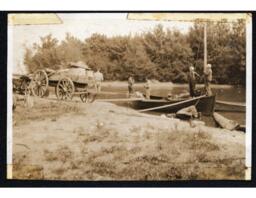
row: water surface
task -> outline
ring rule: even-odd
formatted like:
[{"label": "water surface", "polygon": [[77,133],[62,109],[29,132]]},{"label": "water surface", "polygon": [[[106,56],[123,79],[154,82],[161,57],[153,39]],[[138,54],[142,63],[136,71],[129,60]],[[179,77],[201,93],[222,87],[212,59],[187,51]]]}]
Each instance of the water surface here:
[{"label": "water surface", "polygon": [[[240,86],[218,85],[212,85],[212,92],[216,95],[216,99],[219,100],[223,100],[225,101],[245,103],[246,100],[245,95],[245,88]],[[156,83],[158,84],[152,84],[151,89],[151,94],[154,95],[166,97],[169,93],[174,94],[178,94],[186,92],[188,92],[188,85],[186,84]],[[120,93],[109,97],[116,97],[114,98],[122,97],[126,97],[128,92],[126,84],[116,86],[112,85],[103,85],[102,90],[102,91]],[[245,124],[245,113],[229,112],[218,112],[222,115],[228,118],[234,120],[240,124]],[[203,117],[202,120],[206,122],[208,126],[209,125],[212,126],[216,126],[215,123],[212,118],[207,117]],[[144,91],[143,84],[136,84],[135,87],[135,91],[139,91],[143,93]],[[203,87],[203,85],[198,85],[199,89]]]}]

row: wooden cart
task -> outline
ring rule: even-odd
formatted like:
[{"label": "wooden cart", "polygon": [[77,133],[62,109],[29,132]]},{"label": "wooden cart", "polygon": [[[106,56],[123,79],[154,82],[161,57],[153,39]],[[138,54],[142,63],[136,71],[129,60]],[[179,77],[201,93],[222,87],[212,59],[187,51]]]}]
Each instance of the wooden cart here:
[{"label": "wooden cart", "polygon": [[34,96],[42,97],[46,97],[49,92],[49,87],[55,87],[55,91],[56,97],[60,100],[67,100],[72,99],[74,95],[79,95],[82,102],[93,102],[95,97],[94,86],[94,82],[93,71],[86,65],[80,62],[76,63],[72,63],[65,69],[58,70],[46,69],[36,71],[30,78],[27,78],[29,88]]}]

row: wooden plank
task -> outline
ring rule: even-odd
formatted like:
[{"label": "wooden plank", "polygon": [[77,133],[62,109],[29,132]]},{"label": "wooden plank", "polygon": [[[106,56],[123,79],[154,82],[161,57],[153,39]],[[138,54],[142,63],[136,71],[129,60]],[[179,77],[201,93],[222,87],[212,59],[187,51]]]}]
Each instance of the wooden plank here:
[{"label": "wooden plank", "polygon": [[231,112],[244,112],[246,111],[246,107],[245,104],[241,103],[232,102],[222,101],[218,101],[220,100],[216,101],[215,110],[216,111]]},{"label": "wooden plank", "polygon": [[223,128],[229,130],[235,130],[238,126],[239,128],[239,124],[236,122],[232,120],[230,120],[223,116],[218,113],[214,112],[213,115],[214,118],[217,123]]},{"label": "wooden plank", "polygon": [[243,103],[235,102],[224,101],[220,100],[216,100],[216,103],[228,105],[239,106],[244,107],[247,106]]},{"label": "wooden plank", "polygon": [[126,102],[139,101],[143,99],[138,98],[119,98],[117,99],[97,99],[94,101],[107,102]]}]

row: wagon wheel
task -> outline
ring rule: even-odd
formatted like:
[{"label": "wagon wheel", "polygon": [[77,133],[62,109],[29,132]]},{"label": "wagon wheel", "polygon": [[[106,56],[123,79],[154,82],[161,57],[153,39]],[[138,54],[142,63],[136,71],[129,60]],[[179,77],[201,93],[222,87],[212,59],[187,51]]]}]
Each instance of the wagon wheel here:
[{"label": "wagon wheel", "polygon": [[95,99],[95,95],[89,92],[81,94],[80,93],[80,98],[82,102],[87,103],[92,103]]},{"label": "wagon wheel", "polygon": [[31,89],[33,90],[31,90],[33,95],[37,96],[42,97],[44,96],[48,88],[49,82],[48,77],[45,71],[44,70],[40,70],[35,73],[34,74],[32,78],[32,84]]},{"label": "wagon wheel", "polygon": [[58,81],[58,83],[56,87],[56,95],[59,100],[63,100],[72,99],[73,95],[73,94],[75,90],[74,84],[70,78],[62,78],[62,79]]}]

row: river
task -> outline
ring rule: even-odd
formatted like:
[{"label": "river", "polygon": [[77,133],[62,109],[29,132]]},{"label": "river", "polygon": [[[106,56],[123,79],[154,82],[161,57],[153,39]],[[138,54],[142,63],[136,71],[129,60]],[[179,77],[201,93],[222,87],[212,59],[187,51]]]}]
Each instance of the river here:
[{"label": "river", "polygon": [[[216,95],[216,99],[219,100],[223,100],[225,101],[245,103],[246,99],[245,95],[246,97],[245,87],[240,86],[220,85],[212,85],[212,92]],[[155,83],[157,84],[152,84],[151,89],[151,94],[153,95],[162,96],[166,97],[168,93],[177,94],[188,91],[188,85],[186,84],[182,84],[162,83]],[[120,93],[120,97],[125,94],[127,93],[127,84],[123,82],[119,83],[104,83],[102,87],[102,91],[112,92],[116,92]],[[239,123],[240,124],[245,124],[245,113],[229,112],[220,112],[220,114]],[[202,118],[207,124],[211,126],[215,125],[211,118],[203,117],[205,118]],[[143,84],[139,83],[135,85],[135,90],[138,91],[143,92]],[[198,85],[199,88],[203,87],[203,85]]]}]

